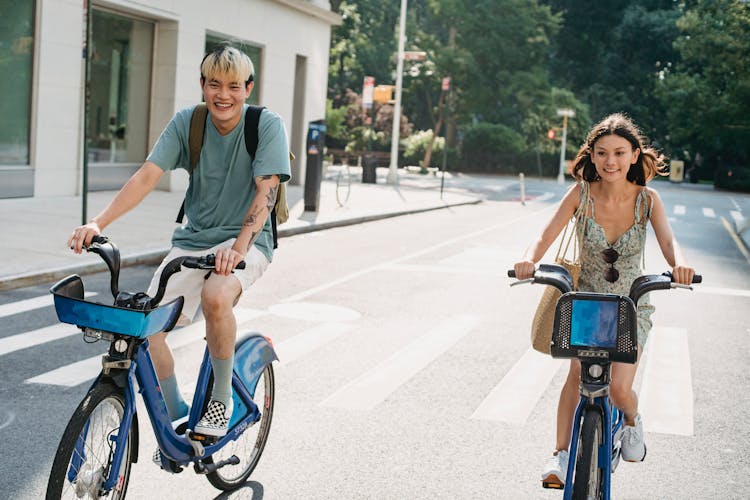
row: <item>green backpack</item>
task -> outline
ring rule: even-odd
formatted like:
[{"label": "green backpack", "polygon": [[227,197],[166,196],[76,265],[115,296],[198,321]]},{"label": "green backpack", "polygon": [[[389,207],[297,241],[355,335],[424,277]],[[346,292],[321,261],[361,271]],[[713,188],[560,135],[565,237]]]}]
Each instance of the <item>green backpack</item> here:
[{"label": "green backpack", "polygon": [[[189,158],[190,164],[189,175],[192,176],[201,152],[204,136],[205,123],[208,112],[206,104],[199,104],[194,108],[191,118],[189,133]],[[258,145],[258,132],[260,116],[264,107],[250,105],[246,112],[244,127],[244,136],[246,149],[253,162]],[[271,213],[274,247],[277,248],[277,225],[285,223],[289,217],[289,211],[286,198],[286,183],[280,183],[275,205]],[[175,222],[182,223],[185,213],[185,201],[184,199]],[[289,152],[290,161],[294,160],[294,155]]]}]

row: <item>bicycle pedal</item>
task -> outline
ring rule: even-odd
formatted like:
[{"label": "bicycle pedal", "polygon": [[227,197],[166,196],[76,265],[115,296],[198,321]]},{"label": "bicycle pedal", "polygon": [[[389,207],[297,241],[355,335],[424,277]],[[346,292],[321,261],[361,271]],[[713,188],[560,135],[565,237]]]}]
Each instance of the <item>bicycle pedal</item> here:
[{"label": "bicycle pedal", "polygon": [[559,482],[547,481],[542,481],[542,484],[543,488],[550,489],[555,489],[560,490],[564,489],[564,485]]},{"label": "bicycle pedal", "polygon": [[190,440],[199,442],[204,445],[209,445],[213,444],[218,441],[218,437],[201,434],[191,430],[188,435]]}]

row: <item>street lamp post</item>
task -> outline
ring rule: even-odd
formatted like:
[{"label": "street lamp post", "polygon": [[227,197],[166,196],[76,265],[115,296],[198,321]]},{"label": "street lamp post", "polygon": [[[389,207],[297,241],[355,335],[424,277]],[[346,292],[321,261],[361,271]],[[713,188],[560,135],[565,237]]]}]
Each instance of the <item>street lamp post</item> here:
[{"label": "street lamp post", "polygon": [[567,121],[569,117],[575,117],[575,111],[569,108],[557,109],[557,115],[563,117],[563,130],[562,135],[559,168],[559,174],[558,172],[557,182],[561,184],[564,183],[565,169],[565,156],[567,132]]},{"label": "street lamp post", "polygon": [[387,177],[387,183],[392,184],[398,184],[398,153],[400,136],[401,103],[405,36],[406,12],[407,0],[401,0],[398,49],[396,76],[396,93],[394,107],[392,137],[391,151],[389,171]]}]

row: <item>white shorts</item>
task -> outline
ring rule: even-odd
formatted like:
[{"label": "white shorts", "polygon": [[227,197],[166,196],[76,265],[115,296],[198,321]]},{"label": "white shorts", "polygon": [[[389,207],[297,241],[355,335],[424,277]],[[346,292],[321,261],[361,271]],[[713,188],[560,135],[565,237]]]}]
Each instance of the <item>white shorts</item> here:
[{"label": "white shorts", "polygon": [[[161,303],[166,303],[180,296],[184,296],[184,303],[181,315],[176,325],[183,326],[189,324],[193,321],[201,303],[201,294],[208,270],[190,269],[183,267],[181,271],[172,275],[168,281],[165,293]],[[253,245],[245,257],[246,266],[244,270],[235,269],[232,275],[238,279],[243,292],[262,276],[269,264],[267,258]],[[171,249],[155,272],[147,292],[151,297],[156,294],[161,273],[166,264],[175,258],[183,256],[202,256],[214,253],[220,248],[231,247],[236,239],[233,238],[211,248],[200,250],[187,250],[175,247]]]}]

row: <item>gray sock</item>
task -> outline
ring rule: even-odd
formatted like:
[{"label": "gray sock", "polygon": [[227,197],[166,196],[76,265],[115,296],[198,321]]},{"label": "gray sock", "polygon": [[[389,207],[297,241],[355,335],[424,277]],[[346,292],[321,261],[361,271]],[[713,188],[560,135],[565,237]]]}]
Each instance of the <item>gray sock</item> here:
[{"label": "gray sock", "polygon": [[170,419],[173,421],[183,417],[188,414],[189,407],[182,397],[175,374],[165,379],[159,381],[163,398],[165,402]]},{"label": "gray sock", "polygon": [[212,399],[222,402],[228,408],[232,397],[232,386],[231,388],[234,358],[234,352],[230,357],[222,360],[211,356],[211,360],[214,376],[212,395]]}]

